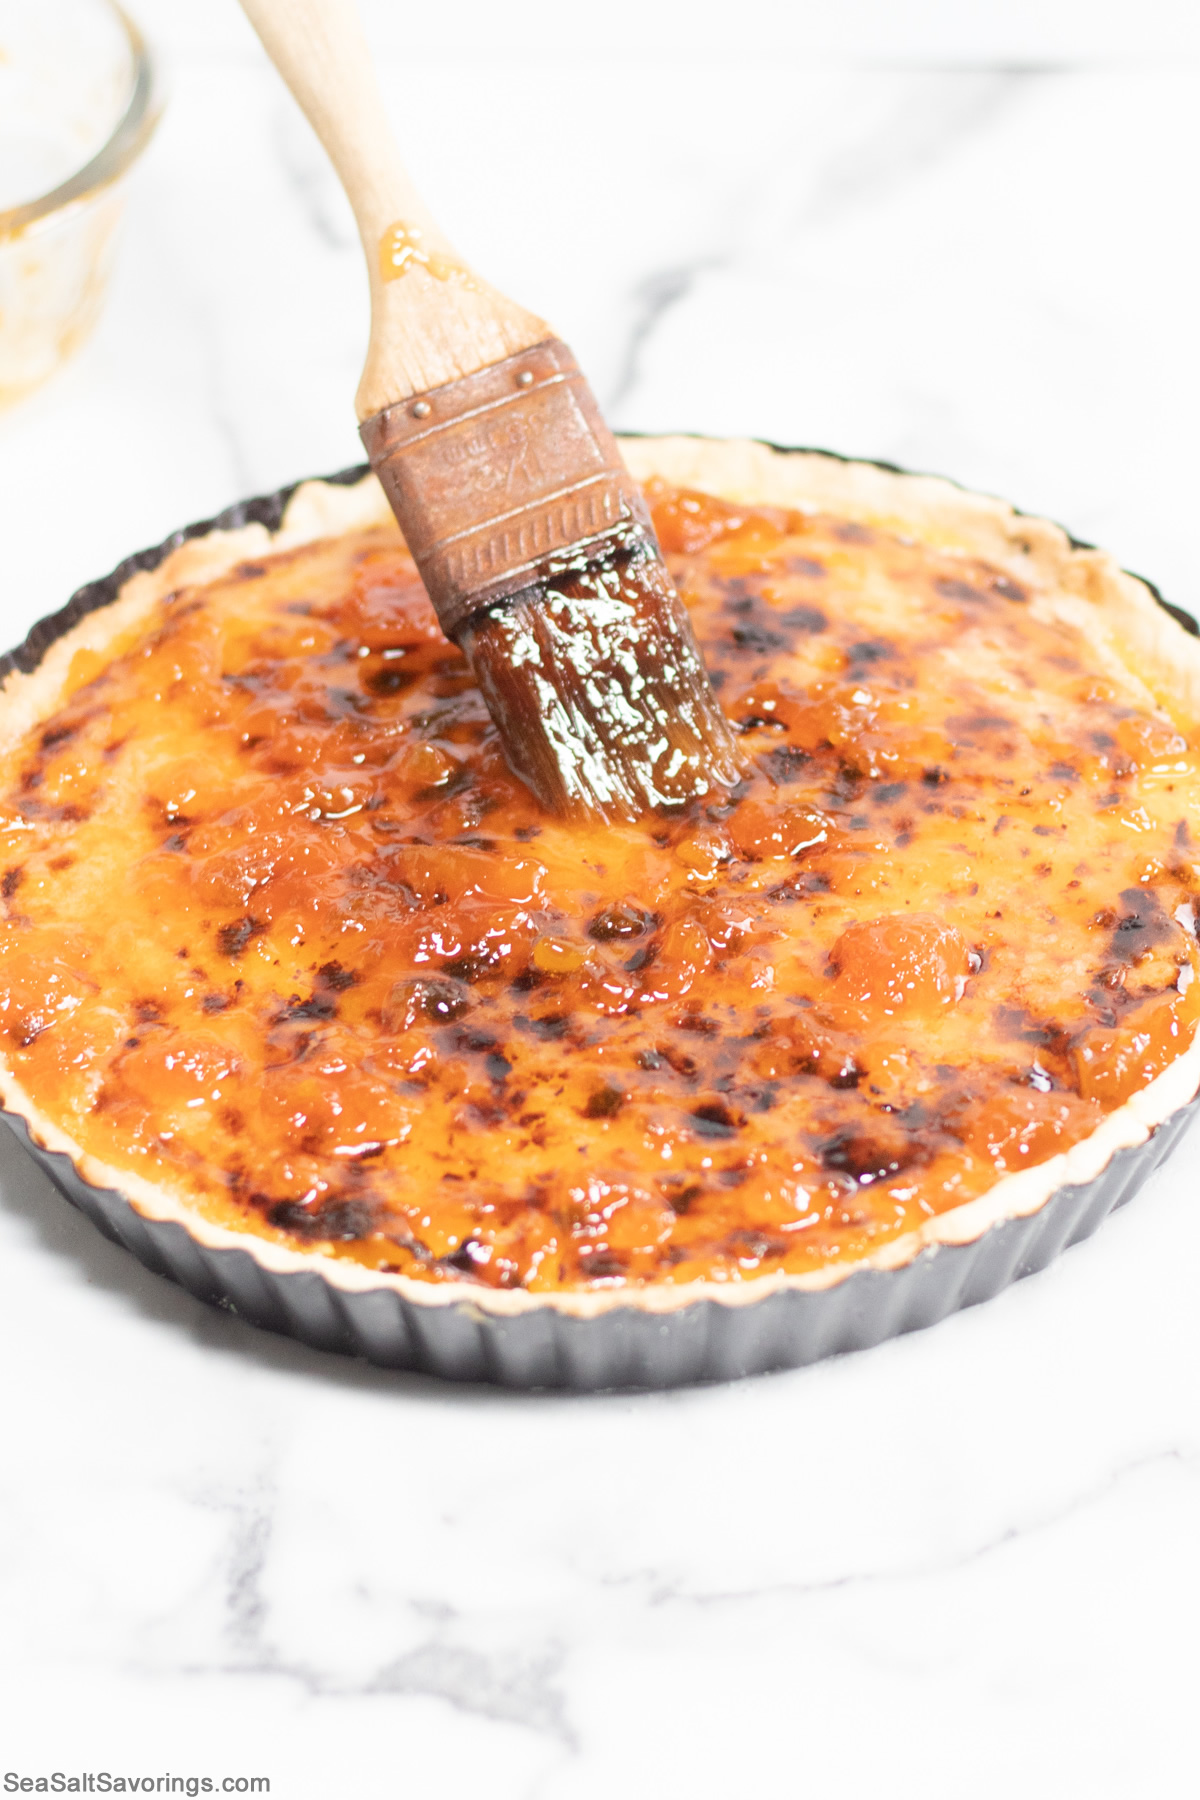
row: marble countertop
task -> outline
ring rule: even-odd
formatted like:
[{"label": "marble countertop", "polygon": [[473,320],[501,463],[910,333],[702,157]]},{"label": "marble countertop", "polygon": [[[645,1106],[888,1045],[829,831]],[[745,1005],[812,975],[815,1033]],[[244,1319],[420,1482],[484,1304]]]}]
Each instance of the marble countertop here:
[{"label": "marble countertop", "polygon": [[[571,1398],[452,1389],[307,1351],[203,1307],[100,1238],[6,1139],[0,1142],[4,1455],[0,1461],[1,1771],[266,1776],[280,1800],[336,1795],[542,1800],[624,1795],[1138,1796],[1189,1791],[1200,1594],[1200,1214],[1188,1144],[1134,1203],[1047,1272],[928,1332],[798,1373],[673,1394]],[[950,7],[924,7],[907,40],[886,7],[814,8],[807,39],[792,8],[683,9],[664,0],[612,12],[647,27],[636,53],[531,0],[512,39],[472,0],[464,51],[428,17],[410,44],[384,0],[371,13],[386,83],[418,181],[474,263],[562,329],[621,427],[758,434],[942,471],[1061,520],[1200,610],[1196,445],[1200,87],[1192,8],[1145,6],[1139,38],[1111,5],[992,8],[972,35]],[[331,173],[228,0],[189,8],[142,6],[168,54],[171,99],[159,137],[136,179],[111,303],[93,340],[48,388],[0,417],[0,604],[5,642],[130,551],[246,495],[360,460],[350,404],[366,332],[359,252]]]}]

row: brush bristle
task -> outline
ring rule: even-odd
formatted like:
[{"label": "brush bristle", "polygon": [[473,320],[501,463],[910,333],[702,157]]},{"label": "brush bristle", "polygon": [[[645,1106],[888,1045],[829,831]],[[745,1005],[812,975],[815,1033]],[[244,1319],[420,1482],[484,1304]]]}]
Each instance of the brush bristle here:
[{"label": "brush bristle", "polygon": [[733,737],[707,677],[688,618],[653,541],[638,530],[476,615],[458,637],[498,728],[509,764],[552,813],[611,821],[636,817],[736,783],[739,774]]}]

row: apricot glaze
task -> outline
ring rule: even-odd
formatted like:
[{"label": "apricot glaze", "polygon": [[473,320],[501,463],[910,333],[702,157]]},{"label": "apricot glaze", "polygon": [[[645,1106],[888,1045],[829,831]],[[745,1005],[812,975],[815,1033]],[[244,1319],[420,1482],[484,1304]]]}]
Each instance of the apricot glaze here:
[{"label": "apricot glaze", "polygon": [[1198,1017],[1192,848],[1200,801],[1195,752],[1134,674],[1099,664],[1085,639],[1000,568],[831,517],[737,508],[693,493],[650,491],[664,548],[745,760],[733,793],[603,829],[546,817],[504,764],[489,717],[458,653],[444,640],[398,536],[383,528],[272,556],[163,601],[156,617],[101,668],[81,652],[67,698],[0,766],[0,1024],[10,1065],[39,1108],[96,1158],[184,1193],[214,1221],[429,1281],[548,1289],[747,1278],[850,1261],[1076,1141],[1188,1046]]}]

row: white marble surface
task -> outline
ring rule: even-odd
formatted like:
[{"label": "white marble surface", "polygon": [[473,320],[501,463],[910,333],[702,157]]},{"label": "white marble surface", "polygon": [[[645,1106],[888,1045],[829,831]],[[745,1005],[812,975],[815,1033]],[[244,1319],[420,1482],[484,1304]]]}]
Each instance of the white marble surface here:
[{"label": "white marble surface", "polygon": [[[806,1372],[674,1395],[571,1399],[451,1390],[313,1354],[205,1309],[99,1238],[7,1143],[0,1143],[4,1382],[0,1468],[0,1770],[267,1775],[279,1797],[804,1795],[1172,1797],[1193,1791],[1200,1558],[1200,1229],[1192,1141],[1129,1209],[1045,1274],[930,1332]],[[1184,603],[1200,607],[1196,450],[1200,81],[1191,4],[952,6],[617,5],[608,18],[645,23],[646,44],[628,53],[582,9],[526,4],[510,37],[482,4],[406,21],[381,0],[371,14],[391,97],[418,177],[474,262],[553,319],[579,351],[618,424],[760,434],[948,471],[1105,542]],[[359,459],[350,407],[366,322],[356,245],[321,157],[226,1],[159,3],[144,10],[171,55],[171,109],[134,190],[119,277],[98,336],[54,384],[0,420],[0,623],[6,641],[130,550],[245,494]]]}]

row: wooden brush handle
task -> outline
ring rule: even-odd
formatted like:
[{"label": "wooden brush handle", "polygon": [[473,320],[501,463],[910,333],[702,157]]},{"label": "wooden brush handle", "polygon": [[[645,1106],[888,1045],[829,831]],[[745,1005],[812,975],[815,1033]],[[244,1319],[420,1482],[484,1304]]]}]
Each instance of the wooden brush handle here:
[{"label": "wooden brush handle", "polygon": [[476,277],[454,250],[419,197],[399,157],[371,64],[354,0],[241,0],[242,6],[275,65],[329,153],[355,215],[366,256],[371,292],[371,328],[368,352],[355,404],[360,422],[405,399],[473,373],[552,337],[551,327]]}]

